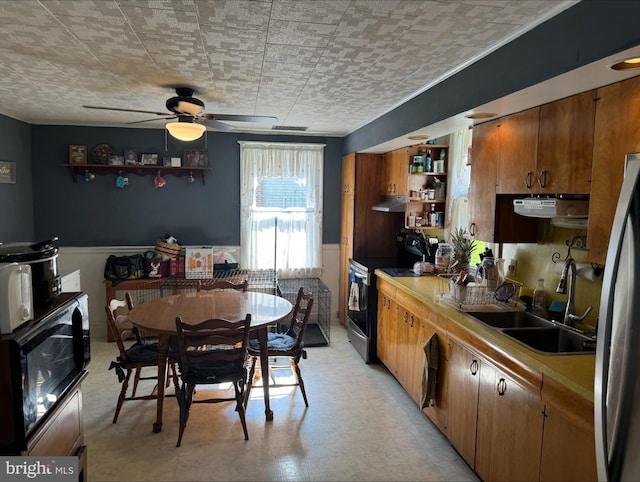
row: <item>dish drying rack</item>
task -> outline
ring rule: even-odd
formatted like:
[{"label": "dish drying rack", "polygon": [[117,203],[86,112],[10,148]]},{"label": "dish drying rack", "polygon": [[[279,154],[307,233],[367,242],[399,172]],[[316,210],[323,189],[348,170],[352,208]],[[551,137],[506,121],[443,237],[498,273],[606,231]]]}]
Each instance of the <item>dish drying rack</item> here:
[{"label": "dish drying rack", "polygon": [[[521,308],[521,304],[510,299],[506,301],[499,301],[496,297],[496,290],[491,290],[482,282],[472,282],[466,285],[459,285],[455,283],[458,273],[438,274],[438,291],[436,294],[436,302],[443,302],[463,311],[480,311],[484,310],[497,311],[503,310],[510,311]],[[506,278],[503,284],[514,284],[516,291],[523,285],[517,281]]]}]

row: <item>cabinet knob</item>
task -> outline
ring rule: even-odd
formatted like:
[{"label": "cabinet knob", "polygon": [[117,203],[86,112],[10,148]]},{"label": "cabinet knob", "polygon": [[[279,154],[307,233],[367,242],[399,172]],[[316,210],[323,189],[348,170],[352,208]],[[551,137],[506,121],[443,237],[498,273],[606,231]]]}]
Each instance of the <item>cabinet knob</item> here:
[{"label": "cabinet knob", "polygon": [[395,193],[396,193],[396,186],[394,183],[393,186],[392,192]]},{"label": "cabinet knob", "polygon": [[388,191],[388,193],[392,193],[393,192],[392,188],[392,184],[389,184],[387,189]]},{"label": "cabinet knob", "polygon": [[405,311],[403,315],[403,319],[405,323],[408,322],[408,313]]},{"label": "cabinet knob", "polygon": [[506,381],[504,378],[500,378],[497,385],[497,391],[499,395],[500,396],[504,396],[505,393],[507,388]]},{"label": "cabinet knob", "polygon": [[532,172],[530,171],[528,171],[526,176],[525,179],[525,185],[527,189],[530,189],[532,186]]},{"label": "cabinet knob", "polygon": [[414,325],[414,317],[415,316],[411,315],[411,322],[410,327],[413,327]]},{"label": "cabinet knob", "polygon": [[547,175],[546,174],[546,170],[542,170],[540,173],[538,180],[540,187],[544,188],[546,185],[546,179]]},{"label": "cabinet knob", "polygon": [[474,222],[475,223],[471,223],[469,227],[469,232],[471,236],[475,236],[476,232],[476,223]]}]

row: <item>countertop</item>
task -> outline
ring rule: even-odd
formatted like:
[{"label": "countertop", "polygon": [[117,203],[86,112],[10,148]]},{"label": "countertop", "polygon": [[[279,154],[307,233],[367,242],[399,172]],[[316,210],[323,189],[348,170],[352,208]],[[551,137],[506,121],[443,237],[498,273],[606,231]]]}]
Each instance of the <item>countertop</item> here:
[{"label": "countertop", "polygon": [[516,358],[521,362],[542,373],[544,378],[548,377],[572,390],[584,398],[592,402],[594,398],[593,391],[595,368],[595,354],[563,355],[544,355],[529,349],[496,330],[472,318],[448,303],[439,301],[439,279],[435,276],[407,277],[392,277],[377,269],[375,273],[378,277],[415,298],[421,302],[488,341],[512,357]]}]

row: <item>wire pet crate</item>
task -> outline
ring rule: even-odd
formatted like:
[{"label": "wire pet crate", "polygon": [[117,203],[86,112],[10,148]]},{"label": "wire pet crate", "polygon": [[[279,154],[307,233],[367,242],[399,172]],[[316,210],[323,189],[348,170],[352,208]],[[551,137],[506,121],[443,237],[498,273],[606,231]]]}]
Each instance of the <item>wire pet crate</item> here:
[{"label": "wire pet crate", "polygon": [[319,278],[298,278],[294,279],[283,279],[278,281],[281,296],[294,304],[296,300],[297,292],[301,286],[305,292],[310,292],[313,294],[314,302],[310,315],[304,340],[304,344],[308,347],[319,346],[327,346],[330,342],[330,332],[331,292]]},{"label": "wire pet crate", "polygon": [[213,276],[205,279],[186,279],[183,275],[179,275],[163,278],[153,279],[138,288],[132,295],[138,304],[176,294],[196,292],[199,285],[203,286],[214,283],[215,281],[224,279],[236,283],[241,282],[247,279],[248,283],[248,290],[270,294],[278,295],[278,285],[276,271],[271,269],[263,270],[232,269],[230,270],[217,270],[213,272]]}]

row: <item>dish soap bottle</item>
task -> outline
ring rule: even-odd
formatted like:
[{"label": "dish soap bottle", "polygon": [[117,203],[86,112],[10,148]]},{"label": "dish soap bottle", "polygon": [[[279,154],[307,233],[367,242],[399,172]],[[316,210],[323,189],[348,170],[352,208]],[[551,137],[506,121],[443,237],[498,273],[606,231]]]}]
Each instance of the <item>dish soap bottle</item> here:
[{"label": "dish soap bottle", "polygon": [[537,282],[536,288],[534,290],[532,307],[534,311],[541,311],[545,309],[546,297],[546,292],[544,286],[544,278],[539,278]]}]

